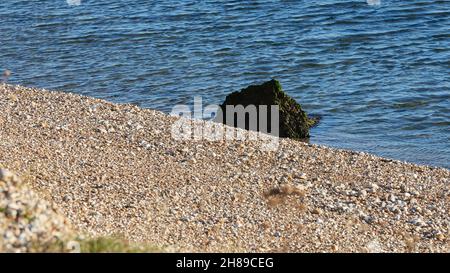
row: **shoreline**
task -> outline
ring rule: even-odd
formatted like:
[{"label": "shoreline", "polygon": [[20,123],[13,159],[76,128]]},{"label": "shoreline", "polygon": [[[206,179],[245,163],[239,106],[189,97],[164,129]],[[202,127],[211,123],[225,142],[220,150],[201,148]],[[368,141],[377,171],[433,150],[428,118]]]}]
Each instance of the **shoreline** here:
[{"label": "shoreline", "polygon": [[32,188],[44,198],[55,203],[76,229],[93,236],[109,236],[119,234],[134,242],[144,242],[173,251],[202,252],[221,251],[267,252],[274,251],[303,252],[383,252],[449,252],[450,170],[440,167],[425,166],[384,158],[361,152],[338,149],[281,138],[278,150],[270,152],[259,151],[258,142],[244,141],[179,141],[171,138],[171,124],[178,119],[158,111],[125,104],[118,104],[74,94],[4,84],[0,84],[0,167],[9,169],[26,178]]}]

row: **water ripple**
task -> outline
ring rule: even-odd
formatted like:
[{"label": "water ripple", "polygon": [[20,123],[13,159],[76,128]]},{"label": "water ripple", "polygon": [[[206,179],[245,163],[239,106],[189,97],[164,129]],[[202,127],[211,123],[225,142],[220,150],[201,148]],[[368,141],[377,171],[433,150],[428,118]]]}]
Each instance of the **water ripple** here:
[{"label": "water ripple", "polygon": [[203,95],[205,103],[221,103],[227,93],[257,82],[261,82],[273,77],[280,79],[286,91],[303,104],[307,111],[324,116],[322,123],[312,131],[312,142],[376,153],[384,156],[450,168],[450,1],[419,0],[415,1],[382,0],[380,6],[370,6],[364,1],[313,0],[309,1],[276,0],[262,1],[196,1],[168,2],[162,1],[112,0],[82,1],[81,6],[68,6],[65,1],[44,0],[38,1],[9,0],[0,2],[0,69],[8,68],[14,72],[9,82],[42,87],[61,89],[120,102],[133,103],[169,112],[176,103],[190,103],[194,95]]}]

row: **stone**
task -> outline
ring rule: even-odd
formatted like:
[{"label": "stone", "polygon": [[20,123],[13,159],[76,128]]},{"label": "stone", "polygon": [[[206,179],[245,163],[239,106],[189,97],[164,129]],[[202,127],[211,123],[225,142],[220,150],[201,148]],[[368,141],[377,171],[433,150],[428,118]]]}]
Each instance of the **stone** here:
[{"label": "stone", "polygon": [[395,195],[394,194],[390,194],[389,199],[391,202],[395,202],[397,199]]},{"label": "stone", "polygon": [[365,190],[361,190],[360,192],[360,196],[364,198],[367,196],[367,191]]},{"label": "stone", "polygon": [[104,128],[100,127],[101,128],[97,128],[97,132],[104,134],[108,133],[106,132],[108,131]]},{"label": "stone", "polygon": [[304,173],[298,173],[300,174],[296,174],[296,178],[303,180],[306,180],[307,179],[307,175]]},{"label": "stone", "polygon": [[445,235],[441,233],[440,233],[436,235],[436,238],[441,241],[444,241],[445,239]]},{"label": "stone", "polygon": [[324,212],[319,208],[314,208],[312,211],[312,213],[318,215],[320,215]]},{"label": "stone", "polygon": [[369,215],[362,215],[362,221],[363,219],[366,223],[371,224],[375,222],[375,218]]},{"label": "stone", "polygon": [[[221,104],[222,116],[219,113],[215,121],[224,123],[231,126],[238,127],[236,118],[231,122],[226,120],[226,106],[230,105],[234,106],[241,105],[245,107],[251,105],[255,105],[259,116],[259,105],[265,105],[269,106],[272,105],[279,105],[279,136],[297,139],[304,139],[310,137],[309,129],[318,122],[318,118],[310,118],[303,110],[299,103],[285,93],[277,80],[273,79],[260,85],[252,85],[238,92],[234,92],[228,95],[222,105]],[[250,128],[248,120],[246,117],[245,130]],[[267,124],[271,124],[269,118]],[[259,121],[257,126],[259,130]],[[270,107],[268,110],[270,114]]]},{"label": "stone", "polygon": [[144,140],[143,139],[140,143],[140,146],[146,149],[150,149],[152,146],[151,144]]},{"label": "stone", "polygon": [[425,224],[425,222],[419,217],[420,218],[416,218],[409,222],[412,224],[416,226],[424,226]]},{"label": "stone", "polygon": [[372,191],[372,192],[376,192],[379,188],[379,186],[377,184],[373,183],[370,185],[370,187]]}]

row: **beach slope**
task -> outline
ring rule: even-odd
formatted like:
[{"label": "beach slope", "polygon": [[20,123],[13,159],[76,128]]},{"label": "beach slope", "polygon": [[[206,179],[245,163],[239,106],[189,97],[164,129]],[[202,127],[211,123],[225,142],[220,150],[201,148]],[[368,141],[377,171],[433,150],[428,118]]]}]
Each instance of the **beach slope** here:
[{"label": "beach slope", "polygon": [[171,137],[172,124],[179,119],[160,112],[131,105],[121,105],[74,94],[0,84],[0,167],[16,172],[43,198],[52,201],[78,231],[93,236],[122,236],[131,241],[152,244],[168,251],[224,251],[353,252],[449,252],[450,171],[446,169],[421,166],[378,157],[368,154],[329,148],[280,138],[278,150],[262,151],[259,141],[237,141],[177,140]]}]

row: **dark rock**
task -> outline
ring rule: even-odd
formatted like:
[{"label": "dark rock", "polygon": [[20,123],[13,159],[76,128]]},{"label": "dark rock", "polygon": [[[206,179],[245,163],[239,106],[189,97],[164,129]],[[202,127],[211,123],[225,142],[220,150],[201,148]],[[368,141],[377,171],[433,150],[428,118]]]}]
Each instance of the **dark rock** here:
[{"label": "dark rock", "polygon": [[[233,92],[227,96],[224,103],[220,106],[222,111],[222,117],[221,121],[231,126],[238,127],[236,115],[233,124],[226,122],[226,105],[241,105],[245,107],[249,105],[256,105],[258,116],[260,115],[258,106],[263,105],[271,106],[269,105],[279,105],[279,136],[297,139],[309,138],[309,129],[317,123],[318,119],[316,118],[309,118],[305,112],[302,109],[299,103],[282,91],[282,87],[278,81],[273,79],[260,85],[252,85],[238,92]],[[249,129],[248,118],[246,116],[245,129]],[[270,114],[269,117],[268,124],[270,124]],[[269,126],[269,133],[271,130],[270,125]],[[259,130],[259,122],[257,127]]]}]

